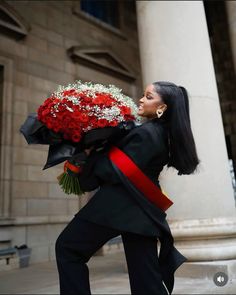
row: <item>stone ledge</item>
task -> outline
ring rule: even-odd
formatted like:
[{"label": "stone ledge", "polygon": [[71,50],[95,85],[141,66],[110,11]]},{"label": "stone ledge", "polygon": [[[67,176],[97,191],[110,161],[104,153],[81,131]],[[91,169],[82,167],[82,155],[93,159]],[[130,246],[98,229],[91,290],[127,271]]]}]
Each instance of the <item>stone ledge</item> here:
[{"label": "stone ledge", "polygon": [[175,275],[179,277],[193,278],[204,279],[211,279],[213,280],[214,275],[218,272],[223,272],[227,274],[229,279],[235,279],[236,277],[236,259],[232,260],[211,261],[201,262],[185,262],[180,268],[176,270]]},{"label": "stone ledge", "polygon": [[236,236],[236,217],[225,217],[211,218],[197,219],[175,220],[176,219],[169,220],[169,224],[174,237],[179,240],[189,238],[192,240],[195,238],[197,239],[202,238],[216,237],[218,238],[223,237],[223,239],[226,235],[231,236]]},{"label": "stone ledge", "polygon": [[25,216],[21,217],[21,216],[13,218],[4,219],[0,219],[0,226],[8,226],[27,225],[46,224],[51,224],[68,223],[73,218],[74,214],[70,215],[65,215],[37,216]]}]

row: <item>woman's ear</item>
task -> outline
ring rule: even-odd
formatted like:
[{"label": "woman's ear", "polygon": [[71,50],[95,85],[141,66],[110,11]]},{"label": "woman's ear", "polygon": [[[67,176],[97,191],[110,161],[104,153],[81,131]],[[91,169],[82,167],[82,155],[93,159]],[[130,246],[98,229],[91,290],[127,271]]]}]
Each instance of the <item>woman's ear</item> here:
[{"label": "woman's ear", "polygon": [[167,105],[165,104],[164,103],[161,107],[161,108],[163,112],[167,109]]},{"label": "woman's ear", "polygon": [[159,105],[157,109],[158,110],[159,110],[163,112],[167,109],[167,105],[165,104],[161,104],[163,105]]}]

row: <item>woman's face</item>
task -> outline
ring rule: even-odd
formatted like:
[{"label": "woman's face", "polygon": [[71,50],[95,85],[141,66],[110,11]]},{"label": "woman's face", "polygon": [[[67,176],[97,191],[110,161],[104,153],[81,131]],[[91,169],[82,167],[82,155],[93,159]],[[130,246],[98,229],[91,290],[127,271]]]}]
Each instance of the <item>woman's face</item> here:
[{"label": "woman's face", "polygon": [[161,98],[159,94],[155,92],[155,90],[154,85],[150,84],[146,87],[146,88],[142,98],[139,101],[138,115],[143,117],[152,118],[157,117],[156,111],[158,110],[156,109],[163,111],[163,113],[167,106],[164,104],[163,103]]}]

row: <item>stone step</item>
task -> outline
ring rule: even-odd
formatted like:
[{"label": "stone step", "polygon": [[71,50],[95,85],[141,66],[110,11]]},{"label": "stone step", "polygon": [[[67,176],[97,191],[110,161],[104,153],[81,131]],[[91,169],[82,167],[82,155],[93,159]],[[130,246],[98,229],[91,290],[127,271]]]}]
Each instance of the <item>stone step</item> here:
[{"label": "stone step", "polygon": [[229,278],[236,278],[236,260],[222,260],[220,261],[215,261],[193,262],[186,262],[177,269],[175,273],[176,276],[181,277],[195,278],[204,279],[212,279],[216,273],[221,272],[225,273]]}]

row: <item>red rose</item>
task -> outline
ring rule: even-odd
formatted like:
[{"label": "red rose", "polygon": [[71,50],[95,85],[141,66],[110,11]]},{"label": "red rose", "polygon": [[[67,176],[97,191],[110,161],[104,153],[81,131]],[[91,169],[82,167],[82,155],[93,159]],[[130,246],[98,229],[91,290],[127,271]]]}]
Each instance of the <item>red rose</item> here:
[{"label": "red rose", "polygon": [[83,113],[80,113],[78,117],[79,121],[83,122],[84,123],[88,122],[89,118],[88,118],[87,114]]},{"label": "red rose", "polygon": [[109,126],[110,126],[114,127],[118,125],[118,121],[111,121],[110,123],[109,121]]},{"label": "red rose", "polygon": [[42,111],[42,116],[45,116],[49,114],[50,112],[50,110],[48,109],[46,109]]},{"label": "red rose", "polygon": [[48,120],[46,123],[46,124],[49,129],[52,129],[53,127],[53,125],[51,120]]},{"label": "red rose", "polygon": [[97,118],[93,116],[89,117],[89,124],[93,129],[95,127],[97,122]]},{"label": "red rose", "polygon": [[61,112],[65,110],[65,106],[61,104],[59,104],[58,107],[57,107],[59,112]]},{"label": "red rose", "polygon": [[135,120],[135,117],[132,115],[124,115],[124,119],[128,121],[129,120]]},{"label": "red rose", "polygon": [[99,119],[97,122],[97,126],[102,128],[103,127],[110,125],[109,124],[108,120],[104,119]]},{"label": "red rose", "polygon": [[93,104],[98,105],[103,104],[104,103],[104,99],[101,97],[96,97],[92,102]]},{"label": "red rose", "polygon": [[82,136],[81,135],[81,130],[77,129],[75,129],[73,133],[71,139],[72,137],[72,141],[77,142],[79,142],[80,141]]},{"label": "red rose", "polygon": [[75,93],[75,89],[70,89],[72,90],[67,90],[63,91],[63,95],[65,96],[69,96],[74,94]]},{"label": "red rose", "polygon": [[55,124],[52,129],[54,130],[52,131],[59,132],[61,128],[59,124]]},{"label": "red rose", "polygon": [[92,101],[92,98],[88,96],[82,96],[82,100],[81,103],[85,103],[83,104],[88,105],[86,104]]},{"label": "red rose", "polygon": [[131,109],[129,107],[125,106],[120,106],[122,116],[123,115],[130,115],[131,113]]},{"label": "red rose", "polygon": [[77,124],[73,121],[69,123],[70,128],[72,128],[72,129],[77,127]]},{"label": "red rose", "polygon": [[106,103],[104,103],[106,107],[109,107],[113,105],[113,101],[112,100],[108,98],[105,102]]}]

